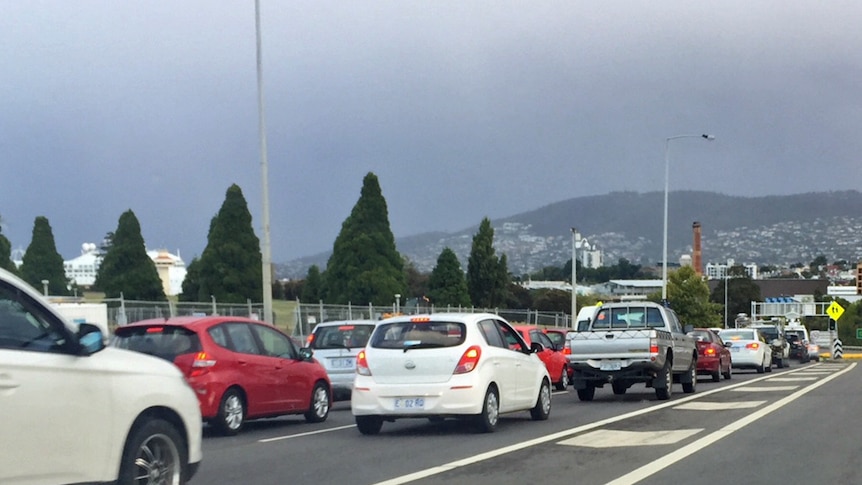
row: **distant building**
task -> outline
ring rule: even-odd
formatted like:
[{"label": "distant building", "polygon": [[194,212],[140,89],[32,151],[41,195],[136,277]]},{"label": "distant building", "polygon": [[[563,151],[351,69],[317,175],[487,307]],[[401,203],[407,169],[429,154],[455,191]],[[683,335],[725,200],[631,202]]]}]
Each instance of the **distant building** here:
[{"label": "distant building", "polygon": [[[74,281],[77,286],[84,288],[89,288],[95,284],[96,277],[103,258],[95,244],[91,243],[83,243],[80,256],[64,262],[65,273],[68,280]],[[182,283],[187,273],[185,264],[179,255],[174,255],[163,249],[147,251],[147,255],[153,260],[166,295],[170,296],[182,293]]]},{"label": "distant building", "polygon": [[[737,265],[733,259],[729,259],[726,263],[707,263],[705,269],[704,274],[708,280],[715,280],[724,279],[727,275],[730,268]],[[756,264],[751,263],[741,265],[745,268],[746,274],[752,279],[758,279],[758,268]]]},{"label": "distant building", "polygon": [[596,269],[604,266],[602,250],[596,244],[590,244],[586,238],[583,238],[580,242],[577,253],[582,266],[586,268]]}]

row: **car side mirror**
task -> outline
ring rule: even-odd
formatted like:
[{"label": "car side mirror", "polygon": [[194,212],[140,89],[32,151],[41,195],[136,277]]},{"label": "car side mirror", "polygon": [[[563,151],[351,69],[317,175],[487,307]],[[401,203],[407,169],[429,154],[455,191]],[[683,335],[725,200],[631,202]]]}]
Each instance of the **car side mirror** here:
[{"label": "car side mirror", "polygon": [[530,347],[531,354],[532,353],[537,353],[541,352],[545,349],[543,345],[542,344],[537,342],[533,342]]},{"label": "car side mirror", "polygon": [[579,332],[583,332],[589,330],[590,323],[589,319],[585,321],[579,321],[577,327],[577,331]]},{"label": "car side mirror", "polygon": [[299,351],[300,359],[306,361],[311,361],[313,357],[313,352],[311,348],[309,347],[302,347]]},{"label": "car side mirror", "polygon": [[104,337],[100,328],[94,324],[84,323],[79,324],[77,335],[78,341],[85,353],[88,355],[95,353],[101,350],[105,347],[104,341]]}]

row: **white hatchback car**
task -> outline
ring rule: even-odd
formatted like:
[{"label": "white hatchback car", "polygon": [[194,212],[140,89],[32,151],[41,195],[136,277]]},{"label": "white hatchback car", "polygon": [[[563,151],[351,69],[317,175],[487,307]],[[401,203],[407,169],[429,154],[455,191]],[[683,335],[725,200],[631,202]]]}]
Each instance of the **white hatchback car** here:
[{"label": "white hatchback car", "polygon": [[0,440],[0,484],[116,483],[121,485],[174,484],[186,483],[194,474],[202,458],[201,447],[202,425],[198,400],[178,369],[172,363],[139,353],[104,347],[102,330],[91,324],[74,325],[66,321],[29,285],[6,270],[0,269],[0,411],[3,425]]},{"label": "white hatchback car", "polygon": [[756,329],[752,328],[742,328],[738,329],[726,329],[720,330],[718,334],[724,342],[732,344],[729,348],[731,355],[732,368],[751,368],[755,369],[757,373],[771,372],[772,368],[772,349],[766,341],[764,336]]},{"label": "white hatchback car", "polygon": [[366,347],[357,357],[357,370],[351,402],[351,409],[361,434],[378,434],[384,421],[420,417],[436,419],[452,417],[470,419],[481,433],[495,431],[500,414],[529,410],[534,420],[548,419],[551,406],[551,381],[545,366],[536,354],[537,348],[531,349],[507,321],[494,314],[441,313],[437,314],[393,317],[378,323]]}]

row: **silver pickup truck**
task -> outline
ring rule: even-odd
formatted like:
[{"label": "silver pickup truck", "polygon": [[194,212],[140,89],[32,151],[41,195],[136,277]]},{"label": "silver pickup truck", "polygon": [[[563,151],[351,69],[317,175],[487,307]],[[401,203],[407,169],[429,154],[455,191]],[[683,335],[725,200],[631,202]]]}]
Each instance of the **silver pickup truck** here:
[{"label": "silver pickup truck", "polygon": [[651,302],[605,303],[598,308],[593,319],[588,322],[581,322],[578,329],[568,334],[571,353],[567,356],[569,366],[573,371],[572,382],[581,401],[592,401],[596,388],[611,383],[614,394],[621,395],[635,383],[642,382],[654,389],[658,400],[670,399],[673,380],[678,380],[687,394],[695,392],[697,377],[697,352],[695,340],[686,334],[691,328],[683,329],[675,313],[670,309]]}]

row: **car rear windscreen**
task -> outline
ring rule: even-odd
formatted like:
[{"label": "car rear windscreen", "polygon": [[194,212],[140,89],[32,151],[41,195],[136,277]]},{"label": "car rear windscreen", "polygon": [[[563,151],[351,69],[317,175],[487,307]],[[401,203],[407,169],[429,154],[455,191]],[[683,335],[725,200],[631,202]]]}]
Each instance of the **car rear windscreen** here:
[{"label": "car rear windscreen", "polygon": [[313,333],[314,337],[309,344],[312,349],[324,349],[347,348],[365,347],[374,329],[374,324],[347,324],[343,325],[329,325],[316,327]]},{"label": "car rear windscreen", "polygon": [[464,342],[466,329],[464,323],[439,321],[427,321],[415,322],[403,322],[383,323],[379,324],[371,340],[370,346],[377,348],[403,349],[412,348],[433,348],[457,346]]},{"label": "car rear windscreen", "polygon": [[110,345],[115,347],[135,351],[162,358],[171,362],[179,355],[194,353],[201,351],[200,342],[196,333],[183,327],[167,326],[121,327],[117,329]]}]

